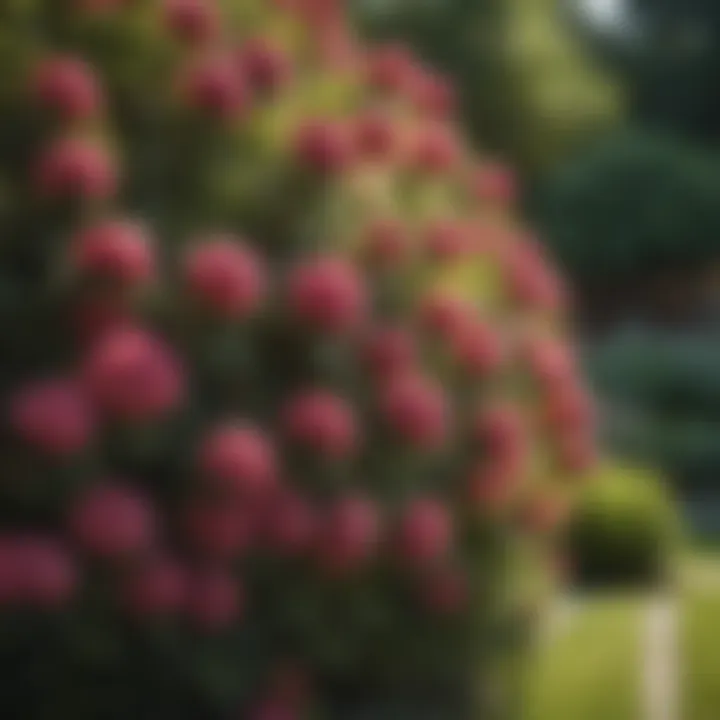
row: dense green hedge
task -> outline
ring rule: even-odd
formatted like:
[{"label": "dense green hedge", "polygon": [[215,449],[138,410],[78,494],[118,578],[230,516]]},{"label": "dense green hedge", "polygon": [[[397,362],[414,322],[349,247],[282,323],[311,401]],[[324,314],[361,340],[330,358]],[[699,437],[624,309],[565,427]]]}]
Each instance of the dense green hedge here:
[{"label": "dense green hedge", "polygon": [[581,283],[634,279],[680,267],[692,267],[715,259],[720,251],[720,173],[714,156],[692,146],[641,131],[627,131],[607,137],[559,169],[539,191],[536,210],[545,238],[568,271]]},{"label": "dense green hedge", "polygon": [[630,329],[586,348],[586,365],[605,407],[603,429],[607,441],[616,452],[642,461],[656,463],[675,481],[688,490],[694,487],[716,485],[720,463],[720,375],[720,338],[701,329],[697,333]]}]

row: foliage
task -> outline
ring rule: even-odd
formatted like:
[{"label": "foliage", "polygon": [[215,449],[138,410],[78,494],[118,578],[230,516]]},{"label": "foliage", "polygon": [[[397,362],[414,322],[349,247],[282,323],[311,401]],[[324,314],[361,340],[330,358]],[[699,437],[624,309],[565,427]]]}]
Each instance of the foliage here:
[{"label": "foliage", "polygon": [[720,73],[720,12],[717,4],[711,0],[639,0],[623,3],[625,17],[623,22],[604,26],[589,23],[590,13],[584,10],[585,0],[573,0],[567,4],[571,11],[568,15],[583,38],[595,51],[596,57],[609,68],[626,88],[630,112],[634,119],[646,127],[704,141],[716,141],[720,124],[720,99],[718,92]]},{"label": "foliage", "polygon": [[720,406],[717,368],[720,361],[720,341],[703,328],[682,332],[633,328],[618,332],[606,339],[590,344],[586,353],[588,371],[592,377],[604,407],[603,433],[615,452],[638,461],[655,463],[680,486],[688,490],[705,485],[711,487],[715,484],[720,463],[717,442]]},{"label": "foliage", "polygon": [[568,527],[567,544],[575,580],[582,585],[599,585],[603,586],[652,584],[666,579],[678,528],[673,504],[664,486],[652,472],[622,466],[610,465],[599,471],[598,479],[603,481],[587,488]]},{"label": "foliage", "polygon": [[516,601],[506,581],[512,546],[556,531],[593,456],[593,428],[571,348],[562,337],[563,292],[541,251],[512,220],[512,190],[501,172],[474,159],[447,119],[447,86],[400,50],[364,51],[347,31],[338,4],[327,0],[9,0],[0,4],[0,253],[0,327],[3,333],[0,535],[1,709],[7,717],[142,718],[296,718],[320,711],[345,719],[359,688],[365,697],[450,697],[464,701],[479,664],[490,663],[517,633]]},{"label": "foliage", "polygon": [[460,114],[475,142],[512,160],[521,172],[533,174],[546,169],[618,119],[622,107],[622,98],[607,76],[595,67],[577,41],[554,0],[385,0],[354,0],[359,21],[371,37],[404,40],[421,56],[452,78],[458,90]]},{"label": "foliage", "polygon": [[699,266],[718,257],[720,230],[720,177],[713,157],[699,149],[643,131],[634,131],[609,136],[558,170],[547,182],[538,201],[538,216],[548,243],[568,272],[582,284],[626,282],[664,271]]}]

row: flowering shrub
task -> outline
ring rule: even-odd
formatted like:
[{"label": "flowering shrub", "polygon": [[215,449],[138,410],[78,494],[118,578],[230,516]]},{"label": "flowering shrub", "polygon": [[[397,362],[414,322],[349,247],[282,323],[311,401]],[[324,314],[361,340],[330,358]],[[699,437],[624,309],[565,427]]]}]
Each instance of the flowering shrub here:
[{"label": "flowering shrub", "polygon": [[492,655],[489,636],[504,608],[505,547],[511,538],[550,534],[562,520],[576,483],[593,462],[592,418],[562,331],[564,295],[540,250],[512,220],[512,195],[506,172],[473,157],[453,129],[445,85],[402,52],[358,48],[334,2],[319,0],[30,0],[5,3],[0,11],[0,237],[0,325],[4,334],[0,530],[0,655],[5,675],[0,704],[7,714],[43,718],[64,708],[75,717],[301,718],[323,706],[330,717],[345,717],[340,689],[354,684],[386,693],[471,676],[478,655]]}]

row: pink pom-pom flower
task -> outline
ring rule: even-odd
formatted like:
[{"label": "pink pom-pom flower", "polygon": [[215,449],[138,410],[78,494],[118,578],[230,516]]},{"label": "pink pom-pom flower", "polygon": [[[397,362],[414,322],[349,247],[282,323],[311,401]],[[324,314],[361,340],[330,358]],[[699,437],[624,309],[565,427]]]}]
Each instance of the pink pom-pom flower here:
[{"label": "pink pom-pom flower", "polygon": [[256,312],[265,295],[267,282],[263,265],[255,253],[238,239],[231,236],[211,238],[191,249],[186,255],[184,261],[184,276],[188,292],[199,302],[209,310],[222,316],[235,319],[243,319]]},{"label": "pink pom-pom flower", "polygon": [[322,569],[332,574],[342,574],[356,570],[370,560],[376,551],[380,538],[380,519],[377,507],[370,499],[359,496],[351,496],[338,499],[330,506],[320,528],[317,548],[318,560]]},{"label": "pink pom-pom flower", "polygon": [[472,308],[464,301],[451,295],[436,292],[423,299],[420,308],[420,322],[424,329],[450,343],[461,337],[472,321]]},{"label": "pink pom-pom flower", "polygon": [[210,480],[244,498],[256,498],[269,492],[274,487],[277,473],[275,452],[270,442],[263,433],[249,425],[240,422],[223,424],[213,429],[203,440],[199,449],[198,464],[200,472]]},{"label": "pink pom-pom flower", "polygon": [[439,262],[452,262],[469,253],[471,245],[468,229],[463,223],[448,221],[436,222],[427,230],[426,237],[427,248],[432,258]]},{"label": "pink pom-pom flower", "polygon": [[412,373],[401,375],[391,379],[384,388],[380,403],[382,415],[392,431],[404,441],[417,448],[427,450],[437,449],[445,443],[449,430],[449,422],[447,402],[442,389],[421,376]]},{"label": "pink pom-pom flower", "polygon": [[77,198],[89,200],[106,200],[115,194],[118,184],[118,176],[116,167],[106,149],[97,143],[80,139],[71,138],[58,140],[40,156],[35,171],[35,183],[39,194],[50,199],[64,199]]},{"label": "pink pom-pom flower", "polygon": [[301,125],[296,134],[294,152],[300,166],[315,173],[323,175],[333,175],[345,170],[353,159],[353,150],[352,139],[346,127],[336,122],[329,121],[313,120]]},{"label": "pink pom-pom flower", "polygon": [[468,374],[475,377],[484,377],[498,370],[502,365],[504,358],[504,349],[502,339],[493,327],[486,323],[477,320],[468,324],[451,338],[452,353],[460,368]]},{"label": "pink pom-pom flower", "polygon": [[385,93],[396,94],[402,94],[410,89],[417,75],[417,64],[404,46],[397,44],[389,44],[376,49],[368,56],[366,74],[368,83],[375,89]]},{"label": "pink pom-pom flower", "polygon": [[432,498],[416,498],[406,507],[401,518],[397,532],[396,549],[400,558],[413,567],[422,567],[435,563],[447,555],[453,542],[453,525],[451,516],[446,506]]},{"label": "pink pom-pom flower", "polygon": [[241,117],[250,108],[251,94],[246,81],[230,57],[219,56],[206,59],[189,70],[185,82],[185,93],[188,104],[205,115],[219,121],[228,121]]},{"label": "pink pom-pom flower", "polygon": [[103,95],[97,79],[90,66],[82,60],[71,57],[60,56],[46,59],[35,70],[32,87],[33,95],[39,105],[68,121],[86,120],[97,115],[103,106]]},{"label": "pink pom-pom flower", "polygon": [[354,122],[355,145],[360,156],[368,160],[376,160],[387,161],[393,154],[397,145],[397,136],[396,127],[391,117],[377,111],[371,111],[359,116]]},{"label": "pink pom-pom flower", "polygon": [[75,240],[72,252],[74,264],[80,272],[89,276],[110,280],[126,286],[135,286],[146,282],[152,278],[155,267],[154,256],[150,240],[142,225],[125,221],[106,221],[83,230]]},{"label": "pink pom-pom flower", "polygon": [[17,434],[30,446],[50,455],[62,457],[75,454],[85,449],[93,434],[94,422],[90,406],[78,383],[71,380],[61,378],[41,381],[22,388],[12,397],[10,409],[10,423]]},{"label": "pink pom-pom flower", "polygon": [[349,405],[343,398],[323,390],[309,390],[292,397],[283,410],[281,420],[285,435],[292,441],[324,457],[337,459],[346,457],[356,450],[359,440],[359,434],[354,413]]},{"label": "pink pom-pom flower", "polygon": [[361,278],[353,266],[341,259],[333,257],[321,257],[298,265],[292,270],[288,282],[288,302],[290,311],[294,317],[316,330],[331,333],[343,333],[354,329],[364,320],[367,308],[366,290]]},{"label": "pink pom-pom flower", "polygon": [[78,586],[78,572],[75,562],[65,546],[55,538],[32,535],[7,537],[0,540],[0,602],[4,601],[47,610],[64,608],[72,599]]},{"label": "pink pom-pom flower", "polygon": [[457,97],[451,84],[444,78],[432,73],[425,72],[417,74],[411,88],[411,92],[415,105],[423,112],[426,117],[437,119],[447,119],[454,113],[457,103]]},{"label": "pink pom-pom flower", "polygon": [[110,417],[130,421],[138,421],[156,418],[176,408],[182,400],[185,388],[182,368],[171,350],[159,339],[142,330],[122,327],[102,335],[88,353],[84,367],[84,382],[90,396],[101,410]]},{"label": "pink pom-pom flower", "polygon": [[274,93],[287,84],[292,79],[293,69],[290,58],[283,48],[266,38],[257,38],[245,41],[238,54],[238,60],[241,71],[254,91],[261,93]]},{"label": "pink pom-pom flower", "polygon": [[164,0],[164,6],[165,22],[172,35],[182,41],[192,45],[204,44],[216,37],[220,26],[220,18],[215,0]]},{"label": "pink pom-pom flower", "polygon": [[523,447],[527,440],[526,433],[526,427],[523,416],[519,408],[508,403],[498,403],[488,407],[483,407],[478,411],[473,419],[471,431],[474,440],[488,451],[492,457],[503,456],[508,452]]},{"label": "pink pom-pom flower", "polygon": [[82,549],[91,554],[102,557],[113,558],[137,554],[149,548],[155,537],[156,527],[154,510],[147,496],[128,486],[114,482],[107,482],[90,488],[77,499],[71,510],[68,521],[70,534]]},{"label": "pink pom-pom flower", "polygon": [[562,341],[549,336],[540,335],[529,338],[521,348],[521,354],[531,373],[543,387],[550,389],[555,387],[564,385],[575,378],[577,366],[575,356],[571,347]]}]

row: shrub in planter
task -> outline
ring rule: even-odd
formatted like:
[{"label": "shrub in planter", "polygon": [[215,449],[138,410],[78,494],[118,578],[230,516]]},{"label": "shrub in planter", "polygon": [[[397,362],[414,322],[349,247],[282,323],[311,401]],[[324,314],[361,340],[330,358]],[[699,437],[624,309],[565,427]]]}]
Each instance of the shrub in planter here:
[{"label": "shrub in planter", "polygon": [[512,644],[516,599],[509,590],[514,539],[542,538],[557,528],[593,455],[591,419],[571,351],[562,336],[563,290],[538,249],[514,223],[504,174],[470,155],[447,116],[441,84],[397,49],[365,51],[350,37],[336,3],[318,0],[24,0],[0,6],[0,253],[0,326],[2,333],[0,472],[0,708],[8,717],[141,718],[286,718],[400,715],[439,697],[444,718],[469,716],[477,670]]},{"label": "shrub in planter", "polygon": [[577,582],[583,585],[645,585],[667,580],[673,548],[678,532],[678,518],[668,491],[656,475],[649,471],[620,465],[610,465],[599,472],[603,482],[587,488],[567,529],[567,540],[572,572]]}]

